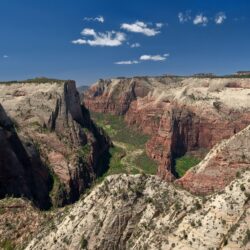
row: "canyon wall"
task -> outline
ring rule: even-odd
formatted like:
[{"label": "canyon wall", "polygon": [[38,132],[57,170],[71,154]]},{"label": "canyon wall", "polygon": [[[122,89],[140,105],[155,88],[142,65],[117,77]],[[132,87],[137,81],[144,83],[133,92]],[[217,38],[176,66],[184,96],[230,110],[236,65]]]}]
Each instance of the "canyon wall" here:
[{"label": "canyon wall", "polygon": [[0,103],[0,139],[1,143],[0,148],[0,199],[4,198],[7,196],[14,196],[19,197],[24,196],[34,201],[35,204],[41,208],[49,208],[50,202],[49,192],[52,186],[52,182],[49,170],[42,162],[38,152],[34,144],[26,140],[21,140],[16,133],[13,123],[7,115]]},{"label": "canyon wall", "polygon": [[[229,138],[250,124],[250,79],[224,78],[161,77],[134,77],[136,78],[121,79],[101,80],[84,93],[83,97],[83,101],[87,108],[94,112],[104,112],[119,115],[123,115],[127,123],[136,127],[141,131],[151,136],[146,147],[148,155],[152,158],[157,160],[159,164],[158,175],[167,180],[174,180],[177,175],[174,168],[174,160],[188,152],[202,155],[222,140]],[[211,183],[216,182],[216,177]]]},{"label": "canyon wall", "polygon": [[[90,118],[89,113],[84,106],[81,105],[79,96],[74,81],[67,81],[63,83],[56,82],[42,83],[31,83],[0,84],[0,102],[8,115],[12,120],[16,131],[14,135],[23,138],[21,142],[9,143],[12,151],[20,144],[25,145],[24,141],[28,141],[28,145],[34,145],[36,150],[24,148],[20,153],[25,158],[23,150],[37,154],[42,163],[38,162],[33,166],[28,167],[27,162],[23,163],[24,167],[31,168],[28,172],[37,171],[37,176],[41,175],[45,180],[46,178],[42,166],[49,170],[52,181],[50,193],[51,203],[56,206],[61,206],[76,201],[83,192],[96,178],[98,174],[104,171],[98,163],[101,157],[106,154],[110,144],[109,138],[105,134],[102,129],[96,127]],[[6,152],[7,149],[1,143],[1,162],[8,155],[11,162],[14,158]],[[1,170],[0,176],[6,175],[6,171],[11,171],[10,167],[7,163]],[[17,194],[29,197],[32,196],[22,190]],[[1,194],[17,195],[16,192],[6,191]],[[2,180],[0,184],[9,189],[8,183],[3,184],[6,176]],[[18,171],[13,178],[13,182],[20,177]],[[27,158],[33,163],[33,156],[28,154]],[[48,195],[48,192],[42,192],[43,185],[41,185],[41,192]],[[33,191],[39,190],[39,188],[34,187]],[[40,186],[38,181],[32,180]]]}]

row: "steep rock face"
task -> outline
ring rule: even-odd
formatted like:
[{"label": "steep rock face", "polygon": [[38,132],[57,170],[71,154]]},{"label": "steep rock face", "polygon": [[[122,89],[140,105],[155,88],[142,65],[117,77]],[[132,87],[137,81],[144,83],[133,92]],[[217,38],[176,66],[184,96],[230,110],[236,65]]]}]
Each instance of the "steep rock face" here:
[{"label": "steep rock face", "polygon": [[[190,151],[208,150],[222,140],[229,138],[250,124],[250,79],[217,78],[213,79],[205,78],[159,77],[157,78],[149,78],[115,79],[95,84],[87,91],[83,94],[83,101],[89,109],[95,112],[107,112],[115,114],[124,114],[128,124],[134,125],[143,132],[152,136],[150,141],[147,144],[147,152],[149,156],[155,159],[159,162],[158,174],[167,180],[174,179],[175,174],[174,163],[175,158],[179,157]],[[130,108],[123,109],[124,105],[124,95],[133,96],[128,103]],[[134,91],[132,91],[134,86],[140,86],[140,95],[134,95]],[[145,91],[142,90],[145,85]]]},{"label": "steep rock face", "polygon": [[249,126],[227,140],[224,140],[220,143],[215,146],[209,153],[202,162],[187,172],[185,176],[176,181],[187,189],[194,193],[204,194],[211,193],[215,191],[220,191],[234,179],[238,175],[240,175],[240,170],[250,168],[250,126]]},{"label": "steep rock face", "polygon": [[74,81],[68,81],[64,83],[58,83],[54,82],[50,83],[38,84],[33,83],[5,84],[0,85],[0,100],[10,116],[15,122],[18,129],[18,133],[34,143],[38,149],[44,164],[50,167],[53,177],[53,188],[51,192],[52,201],[54,205],[59,206],[73,202],[78,199],[79,195],[87,188],[96,177],[99,172],[103,171],[102,166],[98,167],[98,162],[100,158],[107,150],[110,144],[109,140],[102,130],[96,127],[90,118],[87,110],[80,103],[80,99]]},{"label": "steep rock face", "polygon": [[53,228],[49,225],[39,232],[29,244],[26,250],[47,249],[143,249],[191,249],[195,250],[220,249],[249,249],[250,245],[248,235],[250,219],[249,197],[250,187],[249,183],[250,177],[250,172],[246,171],[243,176],[233,182],[221,193],[208,196],[206,200],[180,189],[176,189],[173,185],[162,181],[154,176],[147,176],[138,175],[134,176],[122,175],[109,176],[105,181],[72,207],[67,215],[66,211],[62,220],[58,217],[52,222]]},{"label": "steep rock face", "polygon": [[5,112],[1,104],[0,105],[0,139],[1,143],[0,148],[0,198],[4,198],[6,196],[13,196],[19,197],[24,196],[34,201],[35,204],[41,208],[45,209],[50,206],[50,200],[49,193],[51,186],[51,179],[49,170],[42,162],[35,146],[32,142],[25,140],[26,139],[21,140],[16,133],[12,122]]},{"label": "steep rock face", "polygon": [[91,108],[92,111],[99,112],[106,112],[119,115],[124,115],[128,110],[132,101],[133,101],[138,97],[142,97],[146,96],[150,89],[150,85],[148,83],[147,79],[141,78],[139,82],[137,79],[123,79],[105,80],[101,80],[84,93],[85,98],[84,99],[84,103],[87,108]]}]

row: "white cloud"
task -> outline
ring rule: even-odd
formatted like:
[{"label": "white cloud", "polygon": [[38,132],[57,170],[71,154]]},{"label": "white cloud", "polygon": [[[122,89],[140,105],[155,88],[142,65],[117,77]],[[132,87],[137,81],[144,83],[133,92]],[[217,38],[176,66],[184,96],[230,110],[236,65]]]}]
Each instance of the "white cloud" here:
[{"label": "white cloud", "polygon": [[184,23],[190,21],[191,19],[191,11],[185,11],[187,12],[182,13],[184,12],[180,12],[178,15],[179,21],[180,23]]},{"label": "white cloud", "polygon": [[141,60],[142,61],[165,61],[169,55],[170,54],[166,53],[162,55],[143,55],[138,59],[140,60],[133,60],[121,61],[115,62],[115,64],[120,65],[126,65],[139,64]]},{"label": "white cloud", "polygon": [[84,28],[86,29],[82,30],[81,35],[86,36],[96,36],[96,31],[95,33],[94,29]]},{"label": "white cloud", "polygon": [[218,25],[223,23],[226,19],[227,18],[224,12],[218,12],[220,13],[216,13],[218,14],[216,15],[214,20],[217,25],[218,23]]},{"label": "white cloud", "polygon": [[[136,21],[136,22],[131,24],[125,23],[124,22],[121,26],[121,28],[127,31],[135,33],[139,33],[143,34],[147,36],[154,36],[160,33],[159,28],[161,28],[156,26],[155,28],[149,27],[148,26],[148,25],[141,21]],[[159,24],[158,25],[159,27]]]},{"label": "white cloud", "polygon": [[162,23],[156,23],[156,27],[159,28],[161,28],[165,25]]},{"label": "white cloud", "polygon": [[164,54],[162,55],[142,55],[140,58],[141,61],[165,61],[169,55],[170,54]]},{"label": "white cloud", "polygon": [[129,60],[127,61],[123,61],[115,62],[115,64],[120,65],[128,65],[137,64],[140,62],[136,60],[131,61],[133,60]]},{"label": "white cloud", "polygon": [[87,41],[83,39],[76,39],[78,40],[73,40],[72,42],[73,44],[77,44],[82,45],[83,44],[87,44]]},{"label": "white cloud", "polygon": [[103,16],[99,16],[97,17],[86,17],[85,16],[84,21],[94,21],[102,23],[104,23],[105,20]]},{"label": "white cloud", "polygon": [[195,25],[199,25],[206,26],[208,23],[208,18],[202,14],[197,14],[199,15],[196,15],[193,21],[194,26]]},{"label": "white cloud", "polygon": [[89,39],[83,38],[85,39],[78,39],[71,42],[74,44],[81,44],[79,45],[87,44],[91,46],[106,46],[113,47],[122,45],[122,44],[126,39],[126,38],[125,34],[121,32],[110,31],[104,32],[106,33],[99,32],[95,32],[95,30],[87,28],[86,28],[80,33],[84,36],[92,36],[93,38],[94,39]]},{"label": "white cloud", "polygon": [[129,46],[132,48],[137,48],[141,46],[140,43],[134,43]]},{"label": "white cloud", "polygon": [[10,56],[7,55],[3,55],[3,58],[6,59]]}]

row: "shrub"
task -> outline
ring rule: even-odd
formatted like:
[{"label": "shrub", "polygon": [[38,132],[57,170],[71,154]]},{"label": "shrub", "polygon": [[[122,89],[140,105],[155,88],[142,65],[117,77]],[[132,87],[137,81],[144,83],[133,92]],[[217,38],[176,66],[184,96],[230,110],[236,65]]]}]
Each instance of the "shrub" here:
[{"label": "shrub", "polygon": [[236,173],[236,177],[239,178],[241,177],[241,174],[238,170]]},{"label": "shrub", "polygon": [[244,246],[245,245],[249,242],[250,242],[250,230],[248,229],[247,229],[245,237],[243,241]]},{"label": "shrub", "polygon": [[84,237],[83,235],[80,243],[81,249],[87,249],[88,243],[88,242]]},{"label": "shrub", "polygon": [[198,210],[202,208],[201,204],[197,201],[195,203],[196,210],[197,208]]},{"label": "shrub", "polygon": [[245,191],[246,190],[244,184],[241,184],[240,187],[241,191]]}]

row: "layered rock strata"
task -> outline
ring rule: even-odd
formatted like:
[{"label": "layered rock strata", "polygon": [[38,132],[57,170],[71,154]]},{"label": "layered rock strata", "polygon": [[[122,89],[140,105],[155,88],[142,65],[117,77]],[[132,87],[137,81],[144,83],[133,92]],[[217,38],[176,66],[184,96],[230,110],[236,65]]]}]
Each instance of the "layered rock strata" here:
[{"label": "layered rock strata", "polygon": [[[110,113],[118,115],[123,115],[128,124],[136,127],[144,133],[152,135],[146,147],[148,155],[159,162],[158,175],[167,180],[171,180],[177,177],[174,166],[175,159],[182,156],[188,152],[208,151],[215,145],[225,139],[229,138],[246,127],[250,124],[250,79],[224,78],[163,77],[134,77],[136,78],[121,79],[101,80],[84,93],[83,97],[83,101],[87,108],[94,112],[99,112]],[[217,181],[215,178],[212,183]]]},{"label": "layered rock strata", "polygon": [[74,205],[72,209],[64,214],[63,221],[58,217],[51,223],[55,226],[47,225],[27,246],[26,250],[47,249],[127,249],[185,249],[196,250],[219,249],[249,249],[250,245],[249,236],[250,209],[249,196],[250,188],[249,184],[250,172],[246,171],[241,177],[230,184],[223,192],[204,198],[194,196],[183,190],[177,189],[171,184],[164,182],[154,176],[128,176],[124,175],[110,176],[99,186],[94,189],[90,194]]},{"label": "layered rock strata", "polygon": [[[53,179],[53,187],[50,193],[53,205],[59,206],[76,201],[83,192],[95,180],[97,175],[103,171],[104,166],[99,166],[98,163],[100,159],[108,150],[110,143],[108,138],[102,130],[96,127],[90,118],[89,114],[85,107],[81,105],[79,96],[74,81],[67,81],[63,83],[53,82],[39,84],[35,83],[0,84],[0,102],[10,117],[14,122],[18,135],[37,147],[36,148],[43,163],[50,169]],[[6,157],[6,153],[3,153],[2,158]],[[39,166],[37,171],[42,171]]]}]

